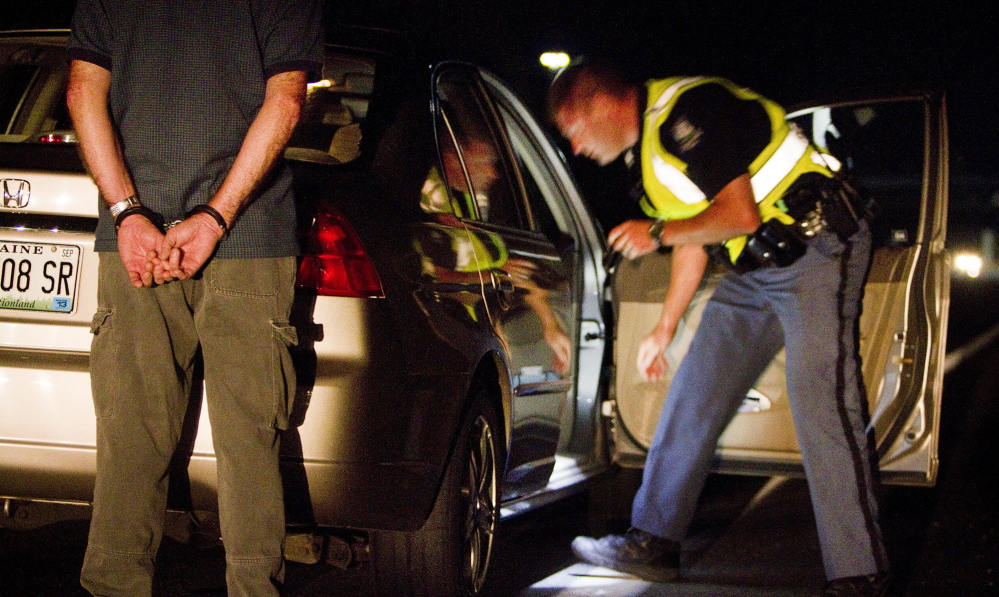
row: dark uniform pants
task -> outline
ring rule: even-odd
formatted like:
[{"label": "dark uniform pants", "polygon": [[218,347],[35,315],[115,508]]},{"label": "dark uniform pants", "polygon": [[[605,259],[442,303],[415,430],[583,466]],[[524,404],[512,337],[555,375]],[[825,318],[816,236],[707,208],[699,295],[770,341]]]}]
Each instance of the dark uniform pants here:
[{"label": "dark uniform pants", "polygon": [[786,347],[786,374],[788,395],[816,519],[826,575],[829,579],[869,574],[888,569],[872,483],[872,450],[866,431],[867,403],[863,388],[855,333],[864,283],[869,265],[870,235],[865,224],[846,244],[826,230],[811,240],[806,254],[788,268],[767,267],[743,274],[727,273],[706,307],[691,346],[671,384],[646,463],[643,483],[633,503],[632,524],[639,529],[675,540],[682,540],[688,530],[721,433],[738,409],[747,392],[781,347]]}]

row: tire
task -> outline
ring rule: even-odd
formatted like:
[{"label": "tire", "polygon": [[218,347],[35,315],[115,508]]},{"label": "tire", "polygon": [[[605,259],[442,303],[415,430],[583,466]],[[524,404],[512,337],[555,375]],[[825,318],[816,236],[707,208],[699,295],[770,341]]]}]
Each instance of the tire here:
[{"label": "tire", "polygon": [[489,565],[494,535],[499,515],[499,467],[502,462],[502,448],[496,445],[501,434],[495,409],[483,391],[474,395],[454,452],[447,467],[440,492],[428,520],[418,532],[371,532],[371,558],[373,589],[376,596],[445,597],[462,597],[478,593],[482,588]]}]

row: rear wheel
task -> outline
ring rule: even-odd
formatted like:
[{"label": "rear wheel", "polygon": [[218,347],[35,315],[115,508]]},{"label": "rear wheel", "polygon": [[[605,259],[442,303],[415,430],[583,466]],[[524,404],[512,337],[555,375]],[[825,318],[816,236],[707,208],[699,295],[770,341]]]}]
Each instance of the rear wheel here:
[{"label": "rear wheel", "polygon": [[432,512],[424,527],[415,532],[373,532],[371,536],[373,579],[377,595],[425,597],[441,597],[474,595],[480,591],[486,578],[499,511],[499,464],[502,460],[496,412],[485,393],[480,391],[473,399]]}]

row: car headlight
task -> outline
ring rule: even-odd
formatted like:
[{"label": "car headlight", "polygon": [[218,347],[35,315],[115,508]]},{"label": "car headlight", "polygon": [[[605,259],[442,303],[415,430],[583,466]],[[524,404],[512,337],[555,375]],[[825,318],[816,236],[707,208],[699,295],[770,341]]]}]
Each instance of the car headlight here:
[{"label": "car headlight", "polygon": [[954,269],[963,273],[972,278],[978,277],[981,273],[983,262],[981,256],[973,253],[960,253],[955,256],[954,263]]}]

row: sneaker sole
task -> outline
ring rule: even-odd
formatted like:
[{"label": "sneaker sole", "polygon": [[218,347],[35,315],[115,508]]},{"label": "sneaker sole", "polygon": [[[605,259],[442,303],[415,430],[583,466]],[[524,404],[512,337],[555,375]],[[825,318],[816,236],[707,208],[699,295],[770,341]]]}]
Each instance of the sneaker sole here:
[{"label": "sneaker sole", "polygon": [[679,569],[665,569],[653,566],[638,564],[625,564],[590,554],[583,554],[573,545],[572,550],[578,559],[589,564],[606,568],[629,574],[650,582],[665,583],[675,580],[679,575]]}]

